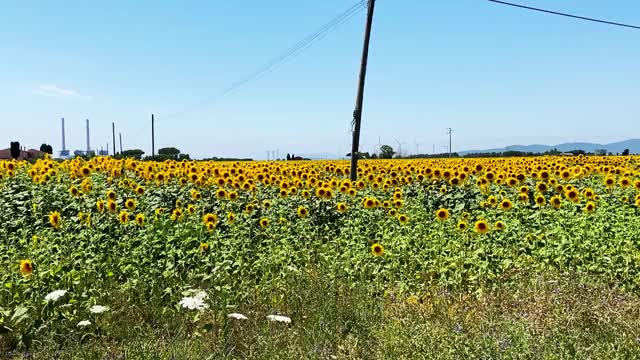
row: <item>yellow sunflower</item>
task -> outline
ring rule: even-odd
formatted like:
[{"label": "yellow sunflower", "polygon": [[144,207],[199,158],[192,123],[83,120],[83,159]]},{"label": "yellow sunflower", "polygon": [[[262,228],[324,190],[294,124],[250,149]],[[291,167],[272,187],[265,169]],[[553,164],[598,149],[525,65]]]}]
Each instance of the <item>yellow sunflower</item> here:
[{"label": "yellow sunflower", "polygon": [[25,276],[29,276],[32,274],[33,270],[33,265],[31,260],[28,259],[24,259],[20,261],[19,269],[21,273]]},{"label": "yellow sunflower", "polygon": [[376,243],[371,246],[371,248],[372,254],[377,257],[382,256],[384,253],[384,249],[382,245],[378,243]]},{"label": "yellow sunflower", "polygon": [[474,228],[477,233],[484,234],[488,232],[490,230],[487,222],[483,220],[479,220],[475,223]]},{"label": "yellow sunflower", "polygon": [[442,221],[444,221],[448,219],[449,217],[449,211],[445,208],[441,208],[436,211],[436,216],[437,220]]}]

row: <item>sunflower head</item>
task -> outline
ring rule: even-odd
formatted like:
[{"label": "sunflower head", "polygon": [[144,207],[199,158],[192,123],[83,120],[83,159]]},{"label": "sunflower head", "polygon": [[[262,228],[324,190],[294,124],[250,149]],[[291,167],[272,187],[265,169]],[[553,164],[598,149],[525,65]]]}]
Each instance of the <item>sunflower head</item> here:
[{"label": "sunflower head", "polygon": [[436,211],[436,216],[437,220],[442,221],[444,221],[448,219],[449,217],[449,212],[448,210],[444,208],[441,208]]},{"label": "sunflower head", "polygon": [[347,210],[347,206],[344,202],[340,202],[336,205],[337,211],[342,212],[346,212]]},{"label": "sunflower head", "polygon": [[505,199],[501,201],[500,208],[505,211],[511,210],[513,205],[512,203],[509,199]]},{"label": "sunflower head", "polygon": [[19,269],[21,273],[25,276],[29,276],[32,274],[33,270],[33,265],[31,260],[28,259],[24,259],[20,261]]},{"label": "sunflower head", "polygon": [[131,211],[135,210],[136,206],[136,203],[134,199],[127,199],[125,202],[125,207],[130,211]]},{"label": "sunflower head", "polygon": [[474,228],[477,233],[483,234],[488,232],[489,230],[489,226],[487,222],[483,220],[479,220],[475,223]]},{"label": "sunflower head", "polygon": [[124,210],[120,212],[118,216],[118,219],[121,224],[126,224],[129,220],[129,213],[125,210]]},{"label": "sunflower head", "polygon": [[308,216],[308,209],[306,207],[302,206],[300,206],[297,210],[297,212],[298,216],[304,218]]},{"label": "sunflower head", "polygon": [[264,229],[268,227],[269,225],[269,220],[266,218],[261,218],[259,222],[259,225]]},{"label": "sunflower head", "polygon": [[399,222],[399,223],[404,225],[405,224],[409,221],[409,219],[408,215],[404,214],[399,214],[398,216],[397,214],[397,218]]},{"label": "sunflower head", "polygon": [[48,218],[49,222],[52,227],[56,229],[60,228],[61,224],[61,216],[59,212],[58,211],[54,211],[54,212],[49,213]]},{"label": "sunflower head", "polygon": [[494,223],[494,227],[498,230],[503,230],[506,226],[504,222],[500,221],[497,221]]},{"label": "sunflower head", "polygon": [[135,218],[136,223],[138,226],[143,227],[145,222],[145,218],[143,214],[137,214]]},{"label": "sunflower head", "polygon": [[462,220],[458,222],[457,227],[459,230],[463,231],[467,229],[468,225],[465,221]]},{"label": "sunflower head", "polygon": [[376,243],[371,246],[371,248],[372,254],[377,257],[382,256],[384,253],[384,249],[382,245],[378,243]]}]

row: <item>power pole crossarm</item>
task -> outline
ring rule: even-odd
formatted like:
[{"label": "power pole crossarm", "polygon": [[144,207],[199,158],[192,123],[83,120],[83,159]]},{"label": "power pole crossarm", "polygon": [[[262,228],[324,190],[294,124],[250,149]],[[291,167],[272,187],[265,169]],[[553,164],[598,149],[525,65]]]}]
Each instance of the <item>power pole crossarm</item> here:
[{"label": "power pole crossarm", "polygon": [[353,135],[351,153],[351,164],[350,177],[351,181],[355,181],[357,178],[357,164],[359,149],[359,143],[363,104],[363,99],[368,57],[369,47],[375,4],[375,0],[368,0],[368,6],[367,19],[366,23],[363,48],[357,96],[355,109],[353,113]]}]

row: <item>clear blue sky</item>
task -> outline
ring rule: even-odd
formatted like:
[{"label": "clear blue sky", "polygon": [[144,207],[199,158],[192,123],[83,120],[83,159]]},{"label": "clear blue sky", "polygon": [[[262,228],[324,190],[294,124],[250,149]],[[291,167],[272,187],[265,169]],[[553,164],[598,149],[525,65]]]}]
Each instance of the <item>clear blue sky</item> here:
[{"label": "clear blue sky", "polygon": [[[4,1],[0,8],[0,145],[16,140],[29,147],[37,147],[43,142],[51,143],[56,151],[60,149],[60,117],[66,117],[68,149],[85,149],[84,118],[90,118],[92,148],[98,148],[111,141],[111,121],[122,134],[124,148],[141,148],[150,154],[150,113],[156,113],[156,148],[173,145],[195,156],[228,156],[264,158],[266,149],[299,154],[322,153],[345,154],[350,148],[350,122],[353,109],[365,16],[363,11],[300,56],[217,103],[193,107],[204,99],[210,98],[318,28],[352,4],[353,0],[189,1],[20,1]],[[482,0],[378,0],[371,46],[362,135],[363,151],[372,151],[379,138],[397,148],[396,141],[404,142],[403,150],[429,152],[448,143],[445,127],[454,127],[453,151],[533,143],[553,144],[568,141],[607,142],[640,137],[640,31],[578,21],[501,6]],[[523,4],[640,25],[640,3],[636,0],[512,0]],[[186,109],[191,110],[178,117],[165,118]]]}]

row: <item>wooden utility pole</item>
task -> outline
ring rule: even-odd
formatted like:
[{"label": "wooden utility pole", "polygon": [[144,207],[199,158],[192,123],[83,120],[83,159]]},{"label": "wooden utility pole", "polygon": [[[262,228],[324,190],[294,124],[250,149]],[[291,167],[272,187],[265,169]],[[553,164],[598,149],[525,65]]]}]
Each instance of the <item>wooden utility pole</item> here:
[{"label": "wooden utility pole", "polygon": [[452,155],[452,143],[451,141],[453,129],[451,128],[447,128],[447,129],[449,136],[449,157],[453,156]]},{"label": "wooden utility pole", "polygon": [[355,109],[353,113],[353,133],[351,155],[351,164],[350,177],[351,181],[355,181],[357,178],[357,163],[359,152],[359,142],[361,126],[363,103],[364,90],[367,66],[370,39],[375,5],[375,0],[368,0],[368,9],[363,48],[361,63],[357,96]]},{"label": "wooden utility pole", "polygon": [[115,157],[116,153],[116,149],[115,132],[115,124],[116,123],[112,122],[112,127],[113,145],[113,154]]},{"label": "wooden utility pole", "polygon": [[122,137],[120,131],[119,133],[119,143],[120,153],[122,154],[123,151],[122,146]]},{"label": "wooden utility pole", "polygon": [[152,124],[151,128],[152,142],[152,157],[156,156],[155,155],[155,144],[154,127],[154,114],[152,114],[151,119]]}]

